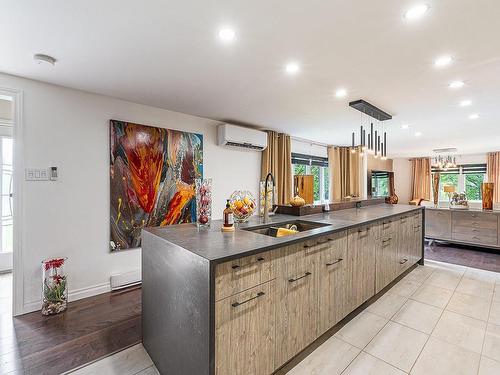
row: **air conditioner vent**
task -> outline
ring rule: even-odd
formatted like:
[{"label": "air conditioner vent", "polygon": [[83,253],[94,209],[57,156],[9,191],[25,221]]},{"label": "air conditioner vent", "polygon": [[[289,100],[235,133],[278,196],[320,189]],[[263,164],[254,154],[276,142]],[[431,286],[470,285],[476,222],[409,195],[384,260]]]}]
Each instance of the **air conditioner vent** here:
[{"label": "air conditioner vent", "polygon": [[228,124],[223,124],[218,126],[218,142],[219,146],[235,148],[242,150],[261,151],[267,147],[267,134],[262,131],[244,127]]}]

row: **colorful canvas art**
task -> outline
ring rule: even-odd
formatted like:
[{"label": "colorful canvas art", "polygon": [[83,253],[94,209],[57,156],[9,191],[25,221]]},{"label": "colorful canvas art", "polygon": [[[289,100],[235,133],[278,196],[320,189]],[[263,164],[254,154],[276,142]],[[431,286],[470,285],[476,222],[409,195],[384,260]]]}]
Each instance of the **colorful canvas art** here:
[{"label": "colorful canvas art", "polygon": [[141,228],[159,226],[196,221],[195,179],[203,177],[203,135],[154,127],[120,121],[110,120],[110,247],[112,251],[139,247],[141,243]]}]

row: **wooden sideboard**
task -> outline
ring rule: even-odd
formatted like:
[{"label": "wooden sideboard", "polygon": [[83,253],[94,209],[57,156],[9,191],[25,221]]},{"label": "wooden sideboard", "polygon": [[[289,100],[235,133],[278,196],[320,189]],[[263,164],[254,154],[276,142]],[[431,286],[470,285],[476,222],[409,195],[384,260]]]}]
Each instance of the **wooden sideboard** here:
[{"label": "wooden sideboard", "polygon": [[464,210],[455,210],[447,208],[426,208],[425,237],[429,239],[442,240],[454,243],[464,244],[492,248],[500,248],[500,211]]}]

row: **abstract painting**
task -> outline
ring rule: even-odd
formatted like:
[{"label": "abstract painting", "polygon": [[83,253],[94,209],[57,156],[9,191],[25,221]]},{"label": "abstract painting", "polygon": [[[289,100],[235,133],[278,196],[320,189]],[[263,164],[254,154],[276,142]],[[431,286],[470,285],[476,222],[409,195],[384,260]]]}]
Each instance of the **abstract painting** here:
[{"label": "abstract painting", "polygon": [[141,247],[141,228],[152,227],[196,221],[195,179],[203,177],[203,136],[198,134],[149,126],[120,121],[110,120],[110,247],[111,251]]}]

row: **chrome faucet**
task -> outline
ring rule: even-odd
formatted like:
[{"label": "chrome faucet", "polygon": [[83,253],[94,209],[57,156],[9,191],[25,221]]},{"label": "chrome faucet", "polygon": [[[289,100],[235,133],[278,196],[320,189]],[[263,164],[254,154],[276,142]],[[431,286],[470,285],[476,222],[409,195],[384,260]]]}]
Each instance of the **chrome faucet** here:
[{"label": "chrome faucet", "polygon": [[269,178],[271,179],[272,183],[272,195],[271,208],[274,203],[275,199],[275,180],[272,174],[273,173],[268,173],[265,180],[264,195],[264,212],[263,221],[264,223],[268,223],[269,219],[268,194],[268,184]]}]

